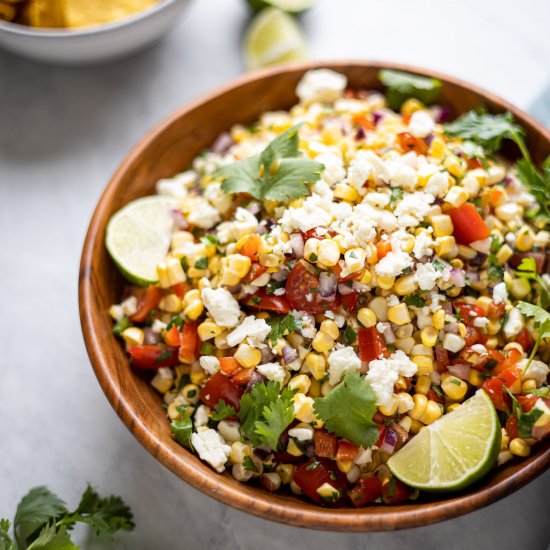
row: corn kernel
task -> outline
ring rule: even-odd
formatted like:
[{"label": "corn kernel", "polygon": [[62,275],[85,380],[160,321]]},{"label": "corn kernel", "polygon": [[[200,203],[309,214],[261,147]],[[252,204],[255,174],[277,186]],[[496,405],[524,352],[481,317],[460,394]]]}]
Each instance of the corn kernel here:
[{"label": "corn kernel", "polygon": [[428,400],[425,411],[422,415],[419,420],[427,425],[432,423],[436,420],[441,417],[443,413],[439,404],[432,400]]},{"label": "corn kernel", "polygon": [[376,283],[379,288],[383,289],[388,290],[392,288],[395,282],[395,276],[379,275],[376,280]]},{"label": "corn kernel", "polygon": [[405,101],[401,107],[401,112],[403,116],[411,116],[415,112],[424,109],[424,104],[416,98],[410,98]]},{"label": "corn kernel", "polygon": [[362,270],[364,266],[366,258],[366,251],[361,248],[352,248],[345,252],[344,257],[346,267],[349,273],[353,273],[357,271]]},{"label": "corn kernel", "polygon": [[168,288],[177,284],[184,282],[186,278],[183,268],[180,262],[175,258],[170,257],[157,265],[157,273],[159,280],[159,286],[162,288]]},{"label": "corn kernel", "polygon": [[413,397],[414,406],[413,407],[408,414],[411,418],[415,420],[419,420],[424,413],[426,409],[428,403],[428,399],[425,395],[421,394],[415,394]]},{"label": "corn kernel", "polygon": [[412,397],[409,393],[405,392],[400,392],[396,395],[397,403],[398,403],[397,410],[398,414],[404,414],[408,412],[413,409],[414,405],[414,401]]},{"label": "corn kernel", "polygon": [[450,399],[459,401],[463,399],[467,393],[468,387],[466,383],[462,380],[454,376],[450,375],[442,381],[441,387],[444,392]]},{"label": "corn kernel", "polygon": [[395,344],[396,348],[402,351],[406,354],[409,355],[411,352],[415,344],[415,342],[414,338],[410,337],[407,337],[403,338],[397,338]]},{"label": "corn kernel", "polygon": [[318,331],[313,339],[312,344],[313,349],[319,353],[327,352],[332,349],[335,345],[335,341],[328,335],[322,331]]},{"label": "corn kernel", "polygon": [[415,344],[415,345],[412,351],[411,355],[416,356],[416,355],[421,356],[425,356],[433,359],[434,355],[434,351],[433,348],[425,346],[426,345],[420,344]]},{"label": "corn kernel", "polygon": [[343,183],[338,183],[334,188],[334,197],[345,201],[352,202],[356,201],[358,199],[359,195],[356,189],[347,184]]},{"label": "corn kernel", "polygon": [[500,205],[495,208],[495,213],[498,219],[506,222],[514,220],[522,217],[523,213],[523,207],[517,203],[511,202],[507,202],[504,204]]},{"label": "corn kernel", "polygon": [[378,296],[370,301],[368,304],[368,308],[373,311],[376,316],[377,320],[384,322],[388,320],[388,307],[386,297]]},{"label": "corn kernel", "polygon": [[191,320],[195,320],[199,318],[202,314],[204,310],[204,306],[202,300],[198,299],[194,299],[184,310],[184,314],[187,318]]},{"label": "corn kernel", "polygon": [[522,384],[521,389],[521,393],[526,393],[537,388],[537,384],[535,380],[533,379],[525,379]]},{"label": "corn kernel", "polygon": [[456,241],[454,236],[445,236],[443,237],[437,237],[435,240],[435,249],[436,253],[440,256],[445,256],[451,254],[455,249]]},{"label": "corn kernel", "polygon": [[192,289],[187,292],[186,293],[183,299],[182,303],[183,307],[185,307],[190,304],[193,300],[200,299],[201,299],[201,295],[199,290],[197,289]]},{"label": "corn kernel", "polygon": [[435,237],[441,237],[452,236],[454,228],[450,216],[444,214],[433,216],[431,221]]},{"label": "corn kernel", "polygon": [[535,240],[535,235],[532,229],[527,226],[523,226],[517,234],[516,239],[515,245],[518,250],[522,252],[526,252],[532,249]]},{"label": "corn kernel", "polygon": [[468,383],[474,386],[475,387],[480,387],[483,385],[484,381],[485,380],[483,376],[479,371],[475,369],[471,369],[468,378]]},{"label": "corn kernel", "polygon": [[304,363],[307,368],[316,380],[321,380],[325,376],[326,370],[326,362],[325,358],[321,355],[313,352],[309,352],[305,358]]},{"label": "corn kernel", "polygon": [[419,433],[425,425],[417,419],[415,419],[409,416],[411,419],[409,431],[413,433]]},{"label": "corn kernel", "polygon": [[311,385],[311,381],[309,377],[305,374],[301,374],[295,376],[291,378],[287,386],[292,390],[300,393],[307,394],[309,390]]},{"label": "corn kernel", "polygon": [[401,296],[405,296],[414,293],[418,288],[415,278],[414,273],[409,275],[401,276],[395,282],[393,286],[393,290],[397,295]]},{"label": "corn kernel", "polygon": [[525,457],[529,456],[531,449],[530,447],[523,439],[518,437],[512,440],[509,445],[509,449],[512,454],[516,456]]},{"label": "corn kernel", "polygon": [[320,262],[327,266],[331,267],[337,264],[340,258],[340,250],[337,244],[333,240],[327,239],[323,239],[319,244],[317,250],[317,254],[318,262]]},{"label": "corn kernel", "polygon": [[424,345],[427,347],[433,347],[436,345],[438,338],[438,331],[433,327],[428,327],[423,328],[420,332],[420,335],[423,346]]},{"label": "corn kernel", "polygon": [[[403,416],[399,422],[398,423],[406,432],[410,432],[411,430],[412,422],[413,422],[410,416]],[[411,400],[412,402],[412,397]]]},{"label": "corn kernel", "polygon": [[367,285],[372,281],[372,274],[368,269],[364,269],[364,270],[359,280],[360,283]]},{"label": "corn kernel", "polygon": [[336,466],[337,464],[338,469],[344,473],[348,473],[351,469],[354,466],[353,461],[336,461]]},{"label": "corn kernel", "polygon": [[431,387],[431,377],[426,374],[417,376],[417,380],[415,385],[415,389],[416,393],[420,394],[427,395]]},{"label": "corn kernel", "polygon": [[432,323],[434,328],[438,330],[442,330],[444,328],[445,324],[445,318],[446,314],[444,310],[442,309],[438,309],[432,316]]},{"label": "corn kernel", "polygon": [[357,319],[364,327],[369,328],[375,326],[377,322],[377,318],[374,312],[369,308],[360,308],[357,313]]},{"label": "corn kernel", "polygon": [[528,280],[524,278],[514,278],[510,286],[510,291],[513,296],[518,299],[523,299],[527,297],[531,292],[531,288],[530,284]]},{"label": "corn kernel", "polygon": [[163,311],[170,313],[179,313],[182,309],[182,300],[175,294],[171,293],[164,296],[160,299],[159,304],[159,308]]},{"label": "corn kernel", "polygon": [[436,137],[432,141],[429,148],[428,155],[432,157],[440,160],[444,157],[446,150],[444,142],[440,138]]},{"label": "corn kernel", "polygon": [[330,319],[326,319],[320,323],[319,331],[326,333],[331,339],[336,340],[339,336],[340,332],[338,327],[334,321]]},{"label": "corn kernel", "polygon": [[287,453],[293,456],[298,457],[303,455],[303,453],[297,445],[294,439],[290,438],[287,447]]},{"label": "corn kernel", "polygon": [[463,245],[459,244],[457,248],[458,248],[458,256],[466,260],[472,260],[477,255],[477,251],[468,246]]},{"label": "corn kernel", "polygon": [[170,390],[174,382],[174,376],[173,371],[169,368],[162,367],[157,370],[157,372],[151,381],[151,384],[159,393],[164,394]]},{"label": "corn kernel", "polygon": [[[310,379],[311,384],[308,392],[308,396],[314,398],[319,397],[321,394],[321,385],[319,381],[319,380],[315,379]],[[317,427],[319,426],[315,426],[313,427]]]},{"label": "corn kernel", "polygon": [[306,240],[304,247],[304,258],[312,262],[317,261],[318,255],[319,245],[321,241],[316,238],[310,238]]},{"label": "corn kernel", "polygon": [[259,262],[262,266],[267,267],[277,267],[281,265],[284,261],[284,256],[280,256],[275,254],[269,253],[264,253],[266,254],[261,254],[259,258]]},{"label": "corn kernel", "polygon": [[229,457],[231,463],[236,464],[242,464],[245,458],[253,453],[250,445],[243,443],[240,441],[236,441],[231,445],[231,449]]},{"label": "corn kernel", "polygon": [[550,242],[550,232],[543,230],[540,231],[536,233],[534,245],[535,246],[539,248],[546,248]]},{"label": "corn kernel", "polygon": [[447,193],[444,199],[444,201],[452,206],[452,207],[457,208],[461,206],[468,200],[469,196],[467,191],[463,187],[457,186],[453,186]]},{"label": "corn kernel", "polygon": [[399,325],[403,325],[411,322],[411,320],[408,308],[403,302],[399,304],[388,308],[388,319],[395,324]]},{"label": "corn kernel", "polygon": [[206,341],[219,335],[223,332],[223,329],[210,320],[206,320],[200,324],[197,329],[199,337],[201,341]]},{"label": "corn kernel", "polygon": [[422,376],[420,375],[425,375],[429,374],[434,371],[434,366],[432,358],[421,355],[412,355],[412,361],[416,364],[418,368],[417,375]]},{"label": "corn kernel", "polygon": [[337,500],[340,496],[340,492],[327,482],[326,482],[316,489],[316,491],[320,497],[324,500],[329,501]]},{"label": "corn kernel", "polygon": [[447,169],[449,173],[458,178],[460,178],[464,175],[466,167],[464,161],[455,155],[448,155],[444,161],[443,166]]},{"label": "corn kernel", "polygon": [[247,344],[241,343],[238,347],[234,355],[239,364],[245,368],[251,368],[259,364],[261,360],[261,353],[259,349],[253,348]]},{"label": "corn kernel", "polygon": [[314,402],[312,398],[307,396],[302,393],[298,393],[293,396],[293,400],[294,414],[296,418],[300,421],[304,422],[311,423],[315,417],[314,412],[313,406]]},{"label": "corn kernel", "polygon": [[275,472],[278,473],[281,478],[282,483],[287,484],[292,480],[294,473],[295,466],[291,464],[278,464],[275,469]]},{"label": "corn kernel", "polygon": [[137,327],[129,327],[122,332],[121,336],[126,343],[130,346],[135,346],[142,345],[144,340],[144,334],[143,330]]},{"label": "corn kernel", "polygon": [[448,413],[453,411],[460,407],[461,404],[457,402],[456,403],[452,403],[446,406],[446,412]]},{"label": "corn kernel", "polygon": [[480,189],[480,185],[479,181],[472,172],[468,172],[464,177],[460,183],[467,192],[470,197],[474,197],[478,195]]}]

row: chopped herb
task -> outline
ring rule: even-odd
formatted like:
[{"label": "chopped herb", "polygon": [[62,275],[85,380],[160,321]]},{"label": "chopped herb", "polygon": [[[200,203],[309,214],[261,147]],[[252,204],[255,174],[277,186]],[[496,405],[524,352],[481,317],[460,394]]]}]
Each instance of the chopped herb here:
[{"label": "chopped herb", "polygon": [[387,497],[389,498],[393,498],[395,494],[396,484],[396,477],[394,476],[392,476],[389,483]]},{"label": "chopped herb", "polygon": [[185,273],[187,274],[187,272],[189,268],[189,264],[187,258],[184,256],[183,256],[180,261],[180,262]]},{"label": "chopped herb", "polygon": [[428,105],[434,102],[439,95],[443,83],[437,79],[429,77],[425,77],[409,73],[400,71],[385,69],[378,72],[378,78],[386,88],[386,94],[390,107],[397,111],[405,101],[410,98],[415,98]]},{"label": "chopped herb", "polygon": [[535,219],[541,219],[546,224],[550,223],[550,205],[548,198],[550,191],[550,155],[543,164],[543,172],[539,171],[528,158],[521,159],[516,164],[516,169],[518,177],[527,187],[531,194],[537,199],[538,209],[534,215]]},{"label": "chopped herb", "polygon": [[398,187],[393,187],[391,190],[390,200],[389,205],[392,207],[403,198],[404,194],[404,190],[402,188]]},{"label": "chopped herb", "polygon": [[256,473],[260,472],[259,471],[254,462],[250,456],[245,456],[243,460],[243,465],[245,470],[250,471]]},{"label": "chopped herb", "polygon": [[122,332],[131,326],[131,322],[129,318],[125,316],[117,322],[113,328],[113,333],[118,336],[120,336]]},{"label": "chopped herb", "polygon": [[168,359],[172,356],[172,352],[170,349],[166,349],[161,352],[161,354],[154,360],[153,365],[157,365]]},{"label": "chopped herb", "polygon": [[256,295],[252,297],[250,301],[251,301],[252,304],[257,305],[261,302],[261,298],[258,296]]},{"label": "chopped herb", "polygon": [[352,250],[350,253],[350,257],[355,258],[353,259],[357,259],[357,253],[356,255],[355,251]]},{"label": "chopped herb", "polygon": [[404,302],[407,306],[414,306],[420,308],[424,307],[426,300],[421,296],[417,294],[407,295],[403,300]]},{"label": "chopped herb", "polygon": [[318,258],[317,254],[313,253],[309,256],[309,261],[312,262],[317,262]]},{"label": "chopped herb", "polygon": [[487,370],[491,371],[495,368],[498,363],[495,359],[491,358],[485,363],[484,368]]},{"label": "chopped herb", "polygon": [[267,294],[273,294],[277,289],[286,287],[285,286],[285,281],[278,281],[272,278],[271,278],[265,287],[266,289]]},{"label": "chopped herb", "polygon": [[436,258],[432,263],[432,265],[434,268],[436,270],[441,272],[442,271],[445,269],[445,265],[440,259]]},{"label": "chopped herb", "polygon": [[518,421],[517,429],[520,437],[524,438],[528,438],[532,437],[532,429],[534,425],[543,413],[543,411],[537,408],[532,408],[531,410],[525,413],[522,413]]},{"label": "chopped herb", "polygon": [[310,287],[310,292],[314,293],[318,292],[318,288],[316,287]]},{"label": "chopped herb", "polygon": [[207,268],[208,266],[208,258],[206,257],[201,257],[197,259],[195,263],[195,268],[198,269],[203,270]]},{"label": "chopped herb", "polygon": [[450,382],[455,385],[461,385],[461,381],[458,379],[452,379]]},{"label": "chopped herb", "polygon": [[201,242],[206,245],[213,245],[211,244],[219,245],[220,243],[218,236],[212,233],[206,235],[201,238]]},{"label": "chopped herb", "polygon": [[490,236],[491,240],[490,249],[490,253],[493,254],[497,254],[500,249],[502,245],[502,243],[498,236],[496,234],[492,233]]},{"label": "chopped herb", "polygon": [[438,386],[432,386],[431,390],[432,389],[435,392],[438,397],[443,397],[443,394],[441,388]]},{"label": "chopped herb", "polygon": [[214,355],[216,351],[216,347],[212,344],[208,342],[202,342],[201,345],[200,350],[200,354],[203,355]]},{"label": "chopped herb", "polygon": [[185,416],[189,405],[183,405],[176,408],[180,415],[180,419],[174,420],[170,423],[171,431],[176,441],[181,445],[187,448],[192,448],[191,441],[191,437],[193,430],[193,424],[190,416]]},{"label": "chopped herb", "polygon": [[406,275],[411,273],[412,271],[411,267],[407,267],[402,270],[401,275]]},{"label": "chopped herb", "polygon": [[302,319],[289,314],[284,317],[273,317],[267,320],[267,323],[271,326],[271,330],[268,336],[272,345],[276,345],[278,339],[291,333],[300,330],[302,327]]},{"label": "chopped herb", "polygon": [[306,467],[306,471],[311,471],[315,469],[320,466],[320,462],[316,460],[313,461],[313,462]]},{"label": "chopped herb", "polygon": [[494,281],[502,281],[504,277],[504,271],[503,267],[497,264],[491,264],[488,269],[487,273],[488,273],[489,280]]},{"label": "chopped herb", "polygon": [[345,330],[341,332],[339,340],[341,343],[347,346],[350,346],[354,344],[357,338],[357,334],[353,329],[351,326],[347,325]]},{"label": "chopped herb", "polygon": [[540,397],[547,398],[550,396],[550,389],[547,385],[546,387],[542,387],[537,389],[529,390],[528,393],[535,395]]},{"label": "chopped herb", "polygon": [[211,417],[214,421],[218,422],[225,419],[230,417],[236,414],[235,409],[231,406],[227,405],[223,399],[220,399],[211,415]]},{"label": "chopped herb", "polygon": [[173,326],[175,326],[179,329],[181,329],[184,323],[184,322],[180,315],[176,313],[170,320],[166,327],[166,330],[170,330]]}]

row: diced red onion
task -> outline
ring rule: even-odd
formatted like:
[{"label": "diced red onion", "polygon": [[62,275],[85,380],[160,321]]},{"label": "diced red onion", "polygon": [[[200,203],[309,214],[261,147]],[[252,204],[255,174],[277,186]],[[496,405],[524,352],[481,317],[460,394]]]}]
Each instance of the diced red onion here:
[{"label": "diced red onion", "polygon": [[161,334],[153,331],[150,327],[146,327],[144,330],[144,345],[155,345],[160,343],[162,339]]},{"label": "diced red onion", "polygon": [[390,427],[386,427],[385,433],[383,442],[380,447],[380,451],[389,454],[393,454],[395,447],[397,443],[397,433]]},{"label": "diced red onion", "polygon": [[285,365],[287,365],[292,362],[298,358],[298,354],[296,350],[291,346],[287,344],[282,349],[282,355]]},{"label": "diced red onion", "polygon": [[384,117],[386,115],[381,111],[374,111],[373,114],[373,121],[376,126]]},{"label": "diced red onion", "polygon": [[461,269],[456,269],[456,268],[451,270],[450,275],[450,279],[453,285],[459,288],[461,288],[465,287],[465,274],[463,270]]},{"label": "diced red onion", "polygon": [[216,154],[221,155],[225,154],[234,143],[234,142],[229,133],[223,131],[218,137],[214,143],[211,148],[212,152]]},{"label": "diced red onion", "polygon": [[470,283],[476,283],[480,282],[480,277],[478,273],[473,271],[467,271],[465,274],[465,275]]},{"label": "diced red onion", "polygon": [[447,314],[452,314],[453,312],[453,307],[452,302],[445,302],[441,304],[442,308],[445,312]]},{"label": "diced red onion", "polygon": [[256,384],[260,383],[266,379],[266,378],[255,370],[252,373],[248,382],[245,389],[245,392],[249,392]]},{"label": "diced red onion", "polygon": [[437,106],[432,109],[433,116],[436,122],[440,124],[447,122],[451,120],[453,116],[453,112],[451,108],[443,106]]},{"label": "diced red onion", "polygon": [[488,257],[488,255],[480,252],[478,252],[474,258],[468,261],[471,266],[481,267],[484,264]]},{"label": "diced red onion", "polygon": [[266,347],[262,348],[261,351],[261,364],[269,363],[270,362],[274,359],[275,355],[267,345]]},{"label": "diced red onion", "polygon": [[276,281],[280,282],[285,281],[288,277],[289,273],[289,269],[285,267],[283,267],[276,272],[272,274],[271,275],[271,279],[272,278]]},{"label": "diced red onion", "polygon": [[257,202],[251,202],[245,209],[252,214],[255,215],[259,214],[261,210],[260,204]]},{"label": "diced red onion", "polygon": [[294,233],[290,235],[289,241],[293,251],[296,258],[303,258],[304,254],[304,239],[300,233]]},{"label": "diced red onion", "polygon": [[384,330],[383,335],[387,344],[394,344],[396,340],[396,338],[390,326],[389,326]]},{"label": "diced red onion", "polygon": [[318,291],[320,296],[327,299],[333,296],[335,296],[337,288],[337,278],[336,274],[332,273],[325,272],[321,272],[319,276],[319,286]]},{"label": "diced red onion", "polygon": [[431,144],[435,136],[434,136],[433,132],[430,132],[427,136],[423,138],[424,143],[429,147]]},{"label": "diced red onion", "polygon": [[468,380],[470,373],[471,369],[470,365],[466,364],[457,364],[448,366],[448,371],[454,376],[462,380]]},{"label": "diced red onion", "polygon": [[174,223],[178,229],[186,229],[190,226],[188,222],[179,209],[172,209],[171,212],[171,216]]},{"label": "diced red onion", "polygon": [[338,290],[341,295],[346,295],[350,294],[354,292],[353,288],[345,284],[339,284],[338,286]]},{"label": "diced red onion", "polygon": [[458,325],[457,320],[453,318],[450,322],[446,322],[444,326],[443,331],[447,333],[451,333],[456,334],[458,331]]},{"label": "diced red onion", "polygon": [[396,452],[408,441],[409,437],[409,433],[397,423],[392,423],[390,426],[391,429],[395,431],[397,439],[396,444],[394,448],[394,452]]}]

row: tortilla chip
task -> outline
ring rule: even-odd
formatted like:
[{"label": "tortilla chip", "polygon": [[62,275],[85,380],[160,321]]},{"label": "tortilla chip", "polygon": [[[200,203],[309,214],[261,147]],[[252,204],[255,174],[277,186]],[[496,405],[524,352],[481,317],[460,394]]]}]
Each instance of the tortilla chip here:
[{"label": "tortilla chip", "polygon": [[65,23],[63,11],[63,0],[29,0],[27,13],[30,26],[55,28],[64,27]]},{"label": "tortilla chip", "polygon": [[104,24],[123,19],[144,10],[157,3],[159,0],[60,0],[63,5],[63,9],[66,27],[85,27]]}]

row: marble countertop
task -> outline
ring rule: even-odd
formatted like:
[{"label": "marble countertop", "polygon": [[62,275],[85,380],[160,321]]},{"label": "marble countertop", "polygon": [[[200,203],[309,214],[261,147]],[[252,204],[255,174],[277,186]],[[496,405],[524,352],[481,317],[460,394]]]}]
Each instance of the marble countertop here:
[{"label": "marble countertop", "polygon": [[[84,530],[77,534],[84,548],[160,549],[177,548],[224,550],[256,548],[280,549],[379,548],[390,550],[421,546],[425,549],[460,548],[545,550],[550,538],[548,518],[550,471],[511,496],[487,508],[455,520],[411,530],[370,534],[326,533],[295,529],[258,519],[219,504],[179,480],[150,456],[124,427],[106,401],[91,370],[81,336],[77,305],[77,280],[80,251],[89,218],[106,182],[127,151],[147,130],[181,104],[241,73],[240,40],[248,16],[241,0],[196,0],[177,29],[154,48],[123,61],[89,68],[64,68],[39,65],[0,51],[0,269],[3,292],[1,303],[0,358],[0,517],[11,515],[19,498],[33,485],[46,484],[74,504],[89,480],[102,492],[121,494],[134,508],[137,530],[101,545]],[[529,111],[550,125],[550,2],[542,0],[445,3],[430,1],[322,0],[303,18],[314,58],[368,58],[406,62],[446,72],[477,83]]]}]

